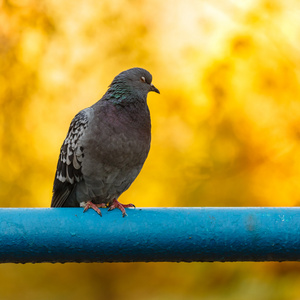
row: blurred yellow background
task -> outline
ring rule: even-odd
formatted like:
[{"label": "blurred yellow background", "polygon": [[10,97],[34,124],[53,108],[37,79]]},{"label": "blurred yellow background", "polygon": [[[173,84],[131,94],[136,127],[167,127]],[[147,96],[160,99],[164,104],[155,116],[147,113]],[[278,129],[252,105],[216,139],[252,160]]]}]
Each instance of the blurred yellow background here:
[{"label": "blurred yellow background", "polygon": [[[96,102],[104,93],[114,77],[121,71],[136,66],[145,68],[152,73],[154,85],[161,91],[161,95],[149,94],[148,99],[152,120],[152,144],[149,156],[141,173],[130,189],[120,197],[121,203],[133,202],[137,207],[158,206],[300,206],[300,2],[295,0],[213,1],[190,0],[108,1],[0,0],[0,197],[0,207],[49,207],[51,200],[51,191],[60,147],[66,135],[71,120],[78,111]],[[187,299],[300,300],[300,263],[180,263],[135,263],[131,264],[108,264],[22,265],[6,264],[0,266],[0,299]]]}]

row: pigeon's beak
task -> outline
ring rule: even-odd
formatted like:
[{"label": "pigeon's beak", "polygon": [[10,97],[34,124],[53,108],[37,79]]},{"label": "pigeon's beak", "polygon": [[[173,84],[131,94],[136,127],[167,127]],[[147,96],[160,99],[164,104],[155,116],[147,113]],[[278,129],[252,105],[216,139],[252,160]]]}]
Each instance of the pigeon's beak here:
[{"label": "pigeon's beak", "polygon": [[159,94],[160,94],[160,92],[151,82],[150,87],[151,85],[150,91],[153,91]]}]

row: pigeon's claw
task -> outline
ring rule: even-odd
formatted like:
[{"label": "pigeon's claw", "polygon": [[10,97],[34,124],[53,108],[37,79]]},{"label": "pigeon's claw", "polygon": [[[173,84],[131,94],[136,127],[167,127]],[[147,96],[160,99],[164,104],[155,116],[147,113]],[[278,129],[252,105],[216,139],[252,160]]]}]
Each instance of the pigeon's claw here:
[{"label": "pigeon's claw", "polygon": [[102,203],[103,204],[94,204],[93,202],[89,201],[85,203],[83,212],[85,212],[90,208],[91,208],[95,211],[102,217],[102,214],[99,208],[99,207],[101,208],[106,207],[106,205]]},{"label": "pigeon's claw", "polygon": [[115,199],[114,199],[111,205],[110,205],[108,210],[110,211],[116,208],[120,209],[122,213],[123,217],[127,216],[126,211],[125,213],[125,208],[131,207],[135,207],[135,205],[130,203],[131,204],[122,204],[118,201]]}]

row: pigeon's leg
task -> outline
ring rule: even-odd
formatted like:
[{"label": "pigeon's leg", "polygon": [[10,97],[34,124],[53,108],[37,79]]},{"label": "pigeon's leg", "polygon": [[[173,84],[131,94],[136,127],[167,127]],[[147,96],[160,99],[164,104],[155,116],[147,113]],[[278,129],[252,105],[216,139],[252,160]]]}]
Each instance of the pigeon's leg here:
[{"label": "pigeon's leg", "polygon": [[82,212],[86,212],[89,208],[91,208],[95,211],[102,217],[102,215],[100,209],[98,207],[102,208],[107,206],[104,203],[100,204],[94,204],[93,202],[89,201],[87,202],[86,202],[84,206],[84,211]]},{"label": "pigeon's leg", "polygon": [[110,211],[116,208],[120,209],[122,213],[123,217],[127,216],[126,211],[125,213],[125,208],[131,207],[135,207],[135,205],[130,203],[131,204],[122,204],[118,201],[116,200],[118,199],[114,199],[111,205],[110,205],[108,210]]}]

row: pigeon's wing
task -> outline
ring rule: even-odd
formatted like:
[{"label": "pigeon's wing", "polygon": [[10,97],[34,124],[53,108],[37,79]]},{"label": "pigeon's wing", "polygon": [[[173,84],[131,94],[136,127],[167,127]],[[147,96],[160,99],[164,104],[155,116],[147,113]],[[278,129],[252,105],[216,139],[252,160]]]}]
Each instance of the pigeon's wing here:
[{"label": "pigeon's wing", "polygon": [[84,148],[81,142],[81,138],[85,133],[88,126],[89,117],[88,108],[80,112],[76,115],[72,121],[66,138],[61,148],[60,154],[57,166],[53,189],[53,195],[52,200],[51,207],[62,207],[70,195],[76,184],[82,180],[82,174],[81,169],[82,161],[84,158]]}]

